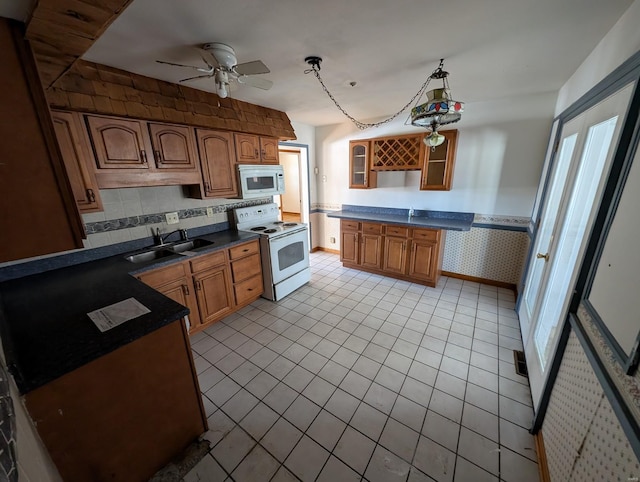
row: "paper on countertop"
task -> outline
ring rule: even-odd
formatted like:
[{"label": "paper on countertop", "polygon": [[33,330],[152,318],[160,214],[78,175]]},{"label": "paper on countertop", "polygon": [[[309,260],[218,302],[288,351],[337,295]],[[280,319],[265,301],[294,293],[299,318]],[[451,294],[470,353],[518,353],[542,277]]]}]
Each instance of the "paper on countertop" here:
[{"label": "paper on countertop", "polygon": [[101,332],[105,332],[125,322],[150,312],[151,311],[133,297],[91,312],[87,314],[96,326]]}]

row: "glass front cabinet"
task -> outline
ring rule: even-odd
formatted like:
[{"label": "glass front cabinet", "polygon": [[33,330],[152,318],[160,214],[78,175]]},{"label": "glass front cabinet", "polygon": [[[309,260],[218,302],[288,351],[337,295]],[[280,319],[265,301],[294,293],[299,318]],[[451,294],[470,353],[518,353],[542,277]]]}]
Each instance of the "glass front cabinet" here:
[{"label": "glass front cabinet", "polygon": [[422,170],[420,185],[420,190],[450,190],[451,188],[454,166],[456,152],[457,138],[458,130],[441,131],[440,133],[445,137],[445,141],[440,145],[434,148],[428,147],[425,149],[425,153]]},{"label": "glass front cabinet", "polygon": [[375,188],[377,185],[377,173],[370,170],[370,164],[369,160],[370,152],[370,140],[356,140],[350,142],[350,152],[349,173],[350,179],[349,184],[349,188],[354,189],[362,189]]}]

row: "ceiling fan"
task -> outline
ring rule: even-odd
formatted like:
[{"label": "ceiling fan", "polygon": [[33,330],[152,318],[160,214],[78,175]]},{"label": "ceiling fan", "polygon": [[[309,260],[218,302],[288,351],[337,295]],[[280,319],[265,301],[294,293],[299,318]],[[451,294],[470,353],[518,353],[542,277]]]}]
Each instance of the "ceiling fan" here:
[{"label": "ceiling fan", "polygon": [[221,98],[226,98],[233,82],[266,90],[270,89],[274,83],[266,79],[253,76],[257,74],[265,74],[270,72],[269,68],[259,60],[238,64],[235,52],[232,47],[222,43],[208,43],[197,49],[207,67],[200,67],[159,60],[155,60],[157,63],[190,68],[201,73],[198,75],[179,80],[179,83],[202,78],[214,78],[215,82],[217,95]]}]

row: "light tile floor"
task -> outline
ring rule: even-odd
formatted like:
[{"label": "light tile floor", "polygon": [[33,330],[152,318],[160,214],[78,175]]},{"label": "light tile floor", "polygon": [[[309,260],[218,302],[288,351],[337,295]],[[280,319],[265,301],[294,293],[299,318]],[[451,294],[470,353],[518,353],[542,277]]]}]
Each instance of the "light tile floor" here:
[{"label": "light tile floor", "polygon": [[350,481],[538,481],[534,440],[527,430],[533,415],[528,381],[514,372],[513,349],[522,349],[512,291],[443,276],[436,289],[341,267],[338,255],[320,252],[311,254],[312,281],[278,303],[261,299],[191,338],[192,347],[210,429],[206,436],[213,449],[183,480],[187,481]]}]

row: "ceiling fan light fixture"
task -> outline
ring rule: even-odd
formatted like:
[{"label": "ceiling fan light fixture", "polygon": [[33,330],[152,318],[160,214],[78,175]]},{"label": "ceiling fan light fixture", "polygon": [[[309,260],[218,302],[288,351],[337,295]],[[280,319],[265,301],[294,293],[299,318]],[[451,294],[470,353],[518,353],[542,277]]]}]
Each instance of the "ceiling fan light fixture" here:
[{"label": "ceiling fan light fixture", "polygon": [[226,98],[228,95],[229,80],[228,75],[225,71],[218,71],[215,76],[216,94],[221,98]]},{"label": "ceiling fan light fixture", "polygon": [[434,148],[443,144],[445,140],[445,136],[441,134],[434,130],[428,135],[423,139],[424,144],[428,147]]}]

